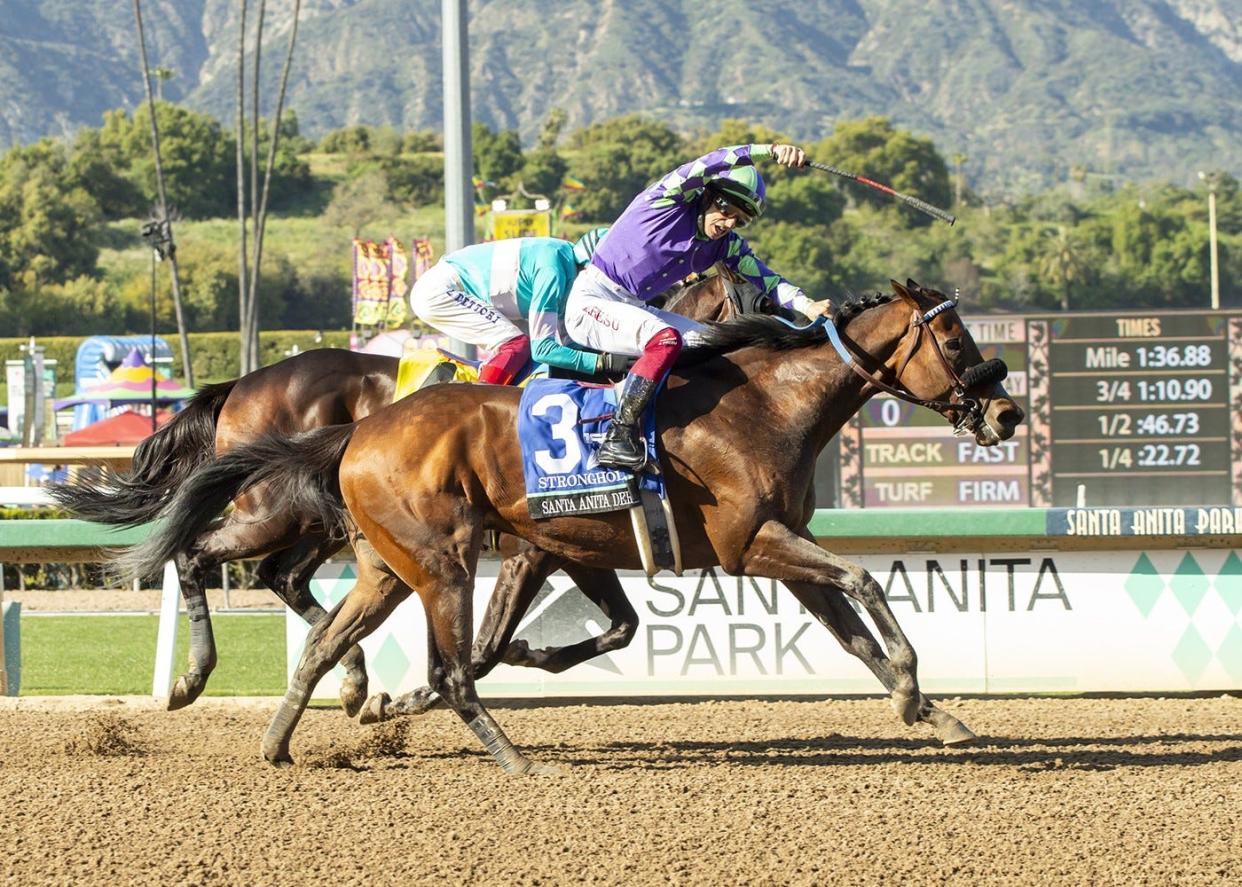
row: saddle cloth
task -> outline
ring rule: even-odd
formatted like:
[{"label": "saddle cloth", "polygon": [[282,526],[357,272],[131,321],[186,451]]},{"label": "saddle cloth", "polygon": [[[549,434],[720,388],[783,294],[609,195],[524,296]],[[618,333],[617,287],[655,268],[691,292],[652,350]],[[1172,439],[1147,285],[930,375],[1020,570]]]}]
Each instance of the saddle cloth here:
[{"label": "saddle cloth", "polygon": [[[614,388],[558,379],[533,379],[524,388],[519,407],[518,427],[529,512],[534,519],[625,510],[640,503],[639,490],[647,489],[666,499],[662,475],[643,472],[636,476],[629,471],[600,467],[595,453],[611,419],[601,420],[600,416],[611,416],[617,404]],[[656,465],[654,411],[650,405],[644,416],[643,427],[650,463]]]}]

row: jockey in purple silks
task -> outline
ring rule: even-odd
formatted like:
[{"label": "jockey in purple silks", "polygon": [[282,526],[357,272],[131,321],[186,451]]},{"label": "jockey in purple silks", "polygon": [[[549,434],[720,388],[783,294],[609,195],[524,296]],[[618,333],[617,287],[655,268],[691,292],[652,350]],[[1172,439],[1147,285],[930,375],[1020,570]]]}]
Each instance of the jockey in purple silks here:
[{"label": "jockey in purple silks", "polygon": [[571,339],[595,350],[639,357],[623,384],[613,421],[598,452],[600,465],[638,470],[646,463],[646,450],[637,429],[643,412],[667,375],[686,339],[693,343],[698,323],[644,304],[692,272],[704,272],[718,261],[752,282],[781,305],[811,316],[829,311],[830,302],[814,302],[798,288],[760,262],[737,231],[761,215],[765,207],[765,185],[754,165],[755,158],[771,157],[788,167],[805,166],[805,152],[794,145],[765,145],[722,147],[673,171],[638,195],[619,217],[572,288],[566,304],[565,327]]}]

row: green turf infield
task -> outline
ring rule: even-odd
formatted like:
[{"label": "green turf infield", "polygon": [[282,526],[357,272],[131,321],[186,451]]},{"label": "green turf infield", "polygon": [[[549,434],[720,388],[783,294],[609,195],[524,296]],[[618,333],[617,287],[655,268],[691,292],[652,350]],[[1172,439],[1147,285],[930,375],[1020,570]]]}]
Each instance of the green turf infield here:
[{"label": "green turf infield", "polygon": [[[21,621],[21,696],[82,694],[147,695],[151,693],[158,619],[155,615],[115,616],[86,615],[23,617]],[[282,695],[286,689],[284,615],[275,614],[249,615],[215,615],[212,620],[219,660],[205,691],[205,695]],[[187,660],[189,626],[183,614],[178,631],[176,663],[178,671]]]}]

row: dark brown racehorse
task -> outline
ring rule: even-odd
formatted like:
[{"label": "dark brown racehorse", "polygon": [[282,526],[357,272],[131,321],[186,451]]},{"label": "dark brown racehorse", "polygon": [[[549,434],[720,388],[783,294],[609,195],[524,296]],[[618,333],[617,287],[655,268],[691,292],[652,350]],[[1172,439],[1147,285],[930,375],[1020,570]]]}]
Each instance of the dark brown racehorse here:
[{"label": "dark brown racehorse", "polygon": [[[169,496],[198,466],[265,433],[286,435],[359,420],[392,402],[399,361],[393,357],[317,348],[232,381],[204,388],[169,424],[137,446],[130,473],[98,482],[85,480],[52,488],[58,503],[83,519],[119,526],[136,526],[155,519]],[[308,588],[314,572],[341,544],[327,537],[314,512],[298,513],[260,486],[238,498],[233,511],[174,553],[190,624],[189,669],[175,681],[167,704],[170,711],[189,705],[201,694],[218,659],[206,598],[206,581],[224,562],[259,557],[258,576],[282,601],[312,626],[326,614]],[[523,645],[508,646],[513,626],[525,613],[514,609],[515,597],[528,601],[543,581],[541,577],[527,596],[524,583],[534,582],[537,554],[525,549],[502,566],[495,603],[480,639],[479,660],[560,669],[628,643],[638,622],[614,575],[571,564],[564,567],[576,584],[613,622],[603,635],[562,650],[530,651]],[[720,276],[671,291],[667,309],[700,320],[719,320],[760,308],[753,288]],[[341,691],[344,708],[352,717],[366,699],[367,680],[362,650],[354,646],[341,660],[347,671]],[[421,697],[394,704],[389,714],[425,709]]]},{"label": "dark brown racehorse", "polygon": [[[813,511],[814,460],[830,438],[879,389],[931,406],[986,447],[1011,437],[1023,414],[993,374],[985,373],[978,349],[949,301],[910,282],[890,296],[853,301],[838,310],[839,351],[822,325],[796,329],[775,318],[745,317],[716,326],[673,374],[657,408],[657,433],[687,569],[721,565],[730,573],[780,580],[850,650],[865,660],[890,692],[893,706],[908,725],[927,710],[916,677],[916,656],[874,579],[862,568],[815,545],[807,526]],[[476,563],[485,532],[495,529],[525,538],[548,556],[608,570],[640,566],[627,514],[532,520],[527,511],[515,428],[519,391],[492,387],[438,386],[415,394],[353,426],[324,429],[291,440],[268,437],[233,452],[195,474],[171,500],[161,529],[127,557],[132,570],[149,572],[242,488],[268,483],[288,502],[327,510],[336,483],[345,507],[322,516],[326,526],[353,533],[359,558],[359,584],[313,631],[280,709],[263,741],[264,756],[273,763],[289,763],[289,739],[314,686],[346,650],[375,628],[414,587],[425,605],[430,635],[429,681],[508,772],[540,770],[514,747],[476,697],[471,659],[471,600]],[[867,610],[887,646],[887,659],[848,602],[852,597]]]}]

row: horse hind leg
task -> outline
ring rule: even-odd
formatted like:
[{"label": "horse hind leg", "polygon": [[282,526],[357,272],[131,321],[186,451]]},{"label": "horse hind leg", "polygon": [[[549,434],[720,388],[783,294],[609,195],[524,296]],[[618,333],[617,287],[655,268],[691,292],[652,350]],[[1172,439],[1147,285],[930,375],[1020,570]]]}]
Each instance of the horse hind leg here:
[{"label": "horse hind leg", "polygon": [[188,668],[174,680],[165,708],[170,711],[182,709],[193,703],[201,694],[218,660],[204,580],[210,568],[219,564],[216,560],[193,554],[179,553],[175,558],[182,596],[185,602],[189,626]]},{"label": "horse hind leg", "polygon": [[[429,684],[462,719],[507,774],[539,775],[559,772],[558,768],[530,761],[510,740],[476,695],[471,659],[473,580],[483,531],[477,524],[462,519],[456,501],[428,502],[430,512],[454,515],[452,526],[431,525],[416,519],[398,525],[390,521],[381,533],[360,503],[350,509],[374,551],[409,585],[416,588],[423,605],[436,656],[429,655]],[[417,539],[424,544],[417,559],[405,539]],[[343,483],[347,503],[352,499],[348,483]]]},{"label": "horse hind leg", "polygon": [[[503,560],[471,656],[471,670],[475,680],[482,678],[497,664],[508,659],[509,653],[516,645],[510,643],[517,626],[549,574],[563,563],[558,557],[528,545]],[[373,723],[395,717],[422,715],[443,703],[443,699],[430,684],[391,700],[383,692],[368,700],[361,719],[362,723]],[[435,652],[434,634],[429,634],[428,654]]]},{"label": "horse hind leg", "polygon": [[[312,627],[326,617],[326,612],[311,593],[309,584],[316,570],[340,545],[321,535],[316,534],[303,537],[291,547],[270,555],[260,563],[257,571],[260,578],[280,599]],[[368,683],[364,654],[360,646],[354,645],[346,651],[340,662],[347,672],[339,688],[342,706],[349,717],[356,715],[367,699]]]},{"label": "horse hind leg", "polygon": [[[609,651],[623,648],[631,642],[637,630],[638,616],[626,597],[615,572],[590,568],[575,564],[563,564],[541,551],[532,549],[505,560],[472,652],[472,672],[475,680],[482,678],[497,664],[539,668],[556,674]],[[524,640],[511,640],[517,627],[547,576],[558,563],[573,580],[578,590],[610,619],[610,627],[598,636],[566,646],[532,650]],[[437,707],[444,701],[429,685],[391,700],[383,693],[369,699],[361,719],[364,724],[401,716],[421,715]]]},{"label": "horse hind leg", "polygon": [[214,523],[193,541],[186,550],[177,554],[175,560],[189,619],[189,668],[174,680],[167,705],[169,711],[183,708],[194,702],[202,692],[217,661],[217,655],[205,588],[205,578],[223,564],[236,560],[261,556],[289,545],[290,523],[287,518],[241,507]]},{"label": "horse hind leg", "polygon": [[362,546],[357,546],[359,573],[356,584],[339,604],[312,627],[301,658],[282,701],[262,741],[262,752],[265,759],[275,766],[291,765],[290,744],[291,737],[317,683],[340,659],[346,652],[374,630],[411,591],[408,587]]},{"label": "horse hind leg", "polygon": [[431,685],[467,725],[505,772],[514,775],[544,775],[558,773],[558,768],[530,760],[510,741],[499,725],[482,704],[476,693],[470,658],[470,633],[473,584],[469,575],[438,578],[419,589],[443,667],[439,674],[429,674]]}]

